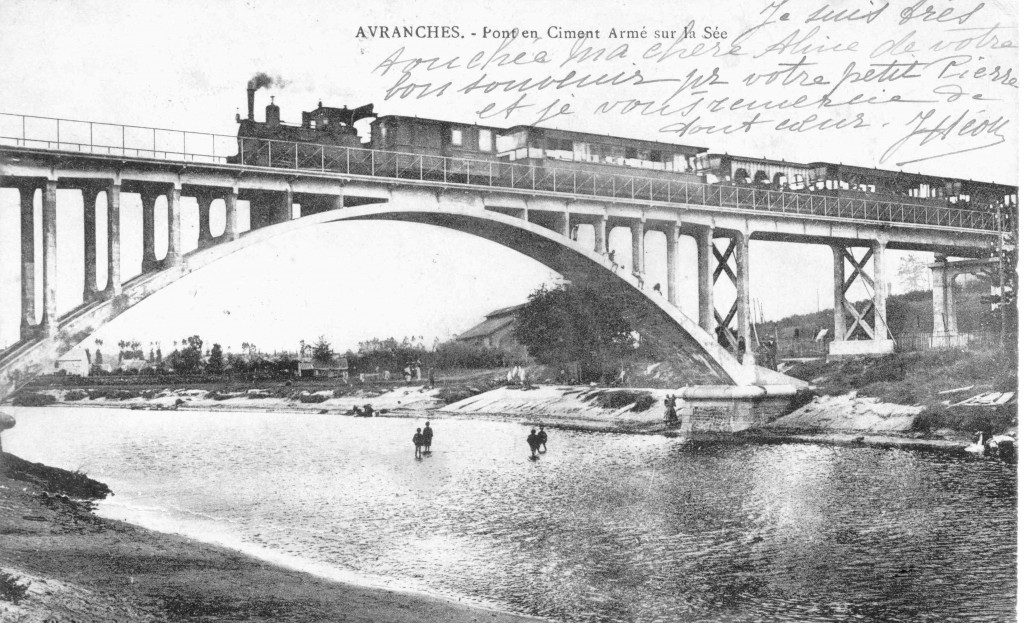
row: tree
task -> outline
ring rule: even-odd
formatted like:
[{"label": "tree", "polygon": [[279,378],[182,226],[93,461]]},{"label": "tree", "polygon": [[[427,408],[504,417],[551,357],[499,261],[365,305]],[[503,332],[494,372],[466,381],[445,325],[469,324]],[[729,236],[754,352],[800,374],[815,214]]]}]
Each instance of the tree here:
[{"label": "tree", "polygon": [[220,344],[215,343],[212,347],[208,361],[208,370],[213,373],[218,374],[223,372],[224,361],[222,349]]},{"label": "tree", "polygon": [[929,285],[928,273],[929,269],[926,263],[918,257],[910,255],[903,255],[900,260],[900,264],[897,273],[900,282],[906,292],[924,290],[928,289]]},{"label": "tree", "polygon": [[318,339],[312,350],[312,359],[320,363],[329,364],[333,359],[334,353],[329,342],[321,335]]},{"label": "tree", "polygon": [[197,334],[182,341],[188,345],[179,351],[176,351],[177,355],[172,354],[172,365],[179,373],[193,373],[199,371],[202,363],[202,349],[203,341]]},{"label": "tree", "polygon": [[513,331],[514,338],[526,347],[530,355],[542,363],[553,365],[562,365],[569,362],[579,362],[584,375],[592,378],[604,374],[612,362],[631,353],[636,346],[636,338],[625,318],[619,301],[613,296],[589,287],[570,285],[564,285],[551,289],[543,286],[530,295],[528,302],[518,313]]}]

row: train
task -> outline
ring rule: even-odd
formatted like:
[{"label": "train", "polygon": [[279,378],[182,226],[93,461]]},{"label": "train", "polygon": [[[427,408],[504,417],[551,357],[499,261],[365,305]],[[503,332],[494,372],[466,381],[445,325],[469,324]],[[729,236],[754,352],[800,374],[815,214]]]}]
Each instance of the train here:
[{"label": "train", "polygon": [[[349,173],[488,184],[516,186],[518,177],[528,174],[534,189],[563,190],[571,173],[573,187],[635,177],[654,187],[670,182],[687,182],[738,189],[765,189],[848,199],[863,199],[926,207],[952,207],[965,210],[1016,215],[1017,186],[827,162],[804,163],[712,152],[704,147],[523,125],[503,127],[398,115],[377,116],[371,103],[353,109],[319,106],[301,114],[301,124],[283,123],[279,107],[270,100],[263,123],[254,119],[254,90],[248,90],[248,117],[237,116],[240,151],[229,162],[280,167],[336,169]],[[368,140],[361,139],[355,123],[370,119]]]}]

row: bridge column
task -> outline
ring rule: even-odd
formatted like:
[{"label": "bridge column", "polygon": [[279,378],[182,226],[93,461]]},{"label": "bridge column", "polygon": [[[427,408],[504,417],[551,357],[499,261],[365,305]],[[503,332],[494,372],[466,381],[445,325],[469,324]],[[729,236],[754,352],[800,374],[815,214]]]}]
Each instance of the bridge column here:
[{"label": "bridge column", "polygon": [[565,238],[572,238],[572,231],[571,224],[570,213],[567,205],[566,209],[561,216],[560,231]]},{"label": "bridge column", "polygon": [[225,207],[225,228],[222,237],[227,241],[237,240],[238,236],[237,209],[238,193],[237,188],[233,188],[224,195]]},{"label": "bridge column", "polygon": [[84,272],[83,303],[87,303],[95,299],[98,291],[97,276],[96,220],[98,189],[90,185],[86,185],[82,190],[83,200],[83,228],[84,256],[83,270]]},{"label": "bridge column", "polygon": [[885,343],[890,342],[886,311],[887,303],[888,286],[884,268],[884,259],[886,246],[886,242],[877,240],[872,243],[872,248],[874,257],[873,268],[875,286],[874,290],[875,328],[874,340],[878,343]]},{"label": "bridge column", "polygon": [[36,330],[35,305],[35,239],[34,198],[36,186],[22,186],[18,188],[20,193],[21,241],[21,319],[20,334],[22,339],[28,339],[34,336]]},{"label": "bridge column", "polygon": [[709,333],[714,334],[715,326],[714,309],[714,280],[711,263],[713,255],[713,227],[699,227],[695,236],[697,251],[698,297],[699,310],[698,315],[699,326]]},{"label": "bridge column", "polygon": [[213,242],[213,238],[210,223],[210,213],[212,202],[216,199],[215,195],[204,192],[196,195],[198,205],[199,221],[198,249],[208,248]]},{"label": "bridge column", "polygon": [[120,261],[120,184],[112,183],[106,188],[107,202],[107,248],[108,280],[105,295],[109,297],[120,296],[122,289]]},{"label": "bridge column", "polygon": [[667,282],[666,286],[667,292],[667,297],[670,304],[678,307],[677,278],[678,252],[680,228],[677,223],[670,226],[666,231],[667,241]]},{"label": "bridge column", "polygon": [[155,205],[160,194],[150,190],[144,190],[140,193],[142,202],[142,228],[143,250],[141,272],[145,273],[158,269],[160,264],[155,255]]},{"label": "bridge column", "polygon": [[843,247],[832,245],[833,259],[833,273],[834,281],[833,285],[834,299],[834,341],[845,341],[847,336],[845,287],[845,256]]},{"label": "bridge column", "polygon": [[[852,249],[837,244],[833,246],[834,268],[834,314],[836,335],[829,347],[829,356],[874,355],[887,354],[895,351],[895,342],[889,338],[886,320],[886,302],[887,288],[884,270],[884,258],[885,242],[875,241],[858,260]],[[872,294],[870,300],[859,308],[848,300],[846,295],[858,279]],[[868,260],[872,260],[872,275],[868,274],[865,268]],[[846,263],[851,264],[852,272],[846,275]],[[848,315],[853,321],[847,322]]]},{"label": "bridge column", "polygon": [[606,257],[608,253],[607,237],[608,220],[607,215],[596,218],[593,225],[595,233],[595,245],[594,252]]},{"label": "bridge column", "polygon": [[271,224],[274,224],[286,222],[292,219],[293,194],[290,188],[284,191],[283,195],[279,200],[275,214]]},{"label": "bridge column", "polygon": [[168,250],[164,261],[167,266],[179,266],[182,262],[181,227],[181,209],[180,205],[181,189],[179,185],[176,184],[167,191],[168,209]]},{"label": "bridge column", "polygon": [[736,236],[736,284],[738,337],[742,339],[745,346],[741,362],[745,365],[754,365],[755,361],[751,339],[750,320],[749,275],[749,236],[741,233]]},{"label": "bridge column", "polygon": [[633,265],[633,273],[641,282],[645,272],[644,260],[645,248],[644,240],[646,220],[642,219],[631,224]]},{"label": "bridge column", "polygon": [[933,291],[932,295],[933,303],[933,342],[942,342],[957,338],[958,334],[957,312],[954,288],[955,272],[951,271],[945,256],[936,256],[936,263],[931,264]]},{"label": "bridge column", "polygon": [[56,202],[57,180],[47,180],[42,195],[43,268],[43,313],[41,323],[42,336],[49,337],[55,336],[58,331],[58,317],[56,303],[56,283],[57,279],[56,250]]}]

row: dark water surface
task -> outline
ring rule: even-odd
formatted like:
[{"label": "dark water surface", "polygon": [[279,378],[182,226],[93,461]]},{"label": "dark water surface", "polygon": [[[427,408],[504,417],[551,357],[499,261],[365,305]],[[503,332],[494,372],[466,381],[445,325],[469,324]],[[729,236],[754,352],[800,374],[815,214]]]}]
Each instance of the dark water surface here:
[{"label": "dark water surface", "polygon": [[423,420],[261,413],[150,412],[78,408],[74,409],[13,409],[19,425],[4,434],[4,448],[27,459],[84,471],[109,484],[116,494],[103,513],[291,560],[320,573],[439,595],[561,621],[1008,621],[1014,619],[1016,587],[1016,477],[1013,465],[912,451],[797,445],[686,444],[678,439],[552,430],[549,451],[538,461],[528,461],[527,427],[496,421],[434,420],[434,455],[416,462],[410,437]]}]

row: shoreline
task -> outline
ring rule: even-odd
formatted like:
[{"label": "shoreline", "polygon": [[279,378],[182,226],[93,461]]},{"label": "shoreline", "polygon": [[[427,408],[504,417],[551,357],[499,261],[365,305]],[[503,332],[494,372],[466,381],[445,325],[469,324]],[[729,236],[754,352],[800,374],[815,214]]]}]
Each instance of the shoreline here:
[{"label": "shoreline", "polygon": [[[695,436],[694,441],[729,443],[815,443],[825,445],[842,445],[962,453],[965,446],[973,441],[968,436],[952,432],[947,436],[926,436],[908,431],[892,430],[877,431],[867,428],[845,429],[840,420],[825,426],[786,426],[787,421],[800,417],[800,412],[811,408],[805,406],[765,426],[732,433]],[[622,409],[606,409],[585,413],[514,413],[491,411],[460,411],[447,409],[450,405],[436,404],[429,406],[410,407],[398,406],[376,413],[373,417],[413,419],[427,415],[433,418],[458,420],[479,418],[530,425],[542,423],[547,427],[560,430],[681,437],[686,435],[664,425],[657,401],[651,408],[635,417],[621,418]],[[166,407],[158,403],[101,399],[85,401],[59,401],[41,408],[112,408],[147,412],[190,411],[308,414],[355,417],[350,406],[294,403],[290,404],[276,399],[248,400],[244,402],[203,400],[189,401]],[[851,415],[850,397],[823,397],[825,408],[829,408],[831,402],[842,401],[843,415]],[[901,406],[875,402],[872,398],[854,399],[853,404],[904,410]],[[660,393],[666,390],[643,390]]]},{"label": "shoreline", "polygon": [[7,468],[8,462],[28,463],[3,453],[4,468],[0,473],[0,517],[5,538],[0,543],[0,571],[13,577],[18,585],[27,587],[26,595],[17,604],[0,599],[0,619],[36,623],[57,620],[104,623],[111,621],[203,621],[224,619],[291,623],[316,620],[393,621],[403,623],[440,620],[457,622],[538,623],[541,619],[404,589],[386,588],[297,569],[283,561],[266,559],[240,549],[96,515],[93,503],[61,495],[60,475],[72,473],[32,463],[34,474],[15,479]]}]

